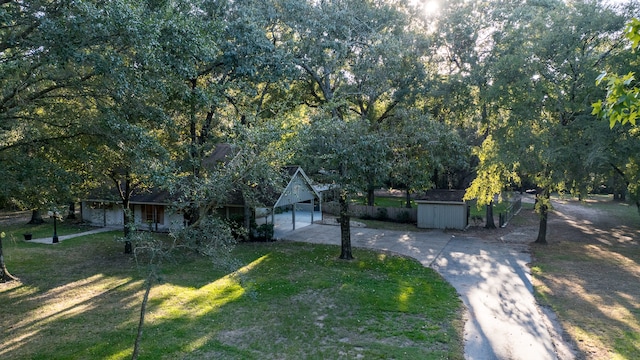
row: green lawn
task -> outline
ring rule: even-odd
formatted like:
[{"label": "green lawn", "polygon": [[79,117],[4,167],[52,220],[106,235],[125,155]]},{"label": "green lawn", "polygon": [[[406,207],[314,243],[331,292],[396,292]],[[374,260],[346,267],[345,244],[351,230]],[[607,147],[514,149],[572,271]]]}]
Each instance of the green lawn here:
[{"label": "green lawn", "polygon": [[[222,271],[208,260],[188,253],[162,267],[162,283],[153,286],[141,348],[141,359],[332,359],[336,358],[419,359],[463,359],[461,304],[454,289],[435,272],[410,259],[371,251],[356,249],[356,260],[347,262],[337,259],[338,247],[284,242],[240,244],[233,253],[240,263],[235,271]],[[137,268],[129,256],[122,254],[122,244],[113,240],[120,233],[112,232],[66,240],[56,245],[33,244],[21,240],[5,241],[5,259],[11,273],[21,278],[22,282],[0,284],[0,359],[127,359],[131,356],[143,291],[144,271]]]},{"label": "green lawn", "polygon": [[[374,206],[383,207],[393,207],[404,208],[406,205],[406,197],[384,196],[376,196],[374,200]],[[367,205],[367,201],[366,197],[357,197],[352,200],[357,204],[362,205]],[[414,200],[411,200],[411,207],[414,208],[417,206]]]},{"label": "green lawn", "polygon": [[[23,239],[23,234],[28,233],[32,233],[32,239],[48,237],[53,237],[54,229],[53,219],[45,218],[45,223],[38,225],[25,224],[8,226],[3,229],[0,224],[0,231],[5,231],[8,240],[17,239]],[[72,234],[90,230],[93,228],[84,225],[80,225],[73,221],[64,220],[56,222],[57,233],[59,236]]]}]

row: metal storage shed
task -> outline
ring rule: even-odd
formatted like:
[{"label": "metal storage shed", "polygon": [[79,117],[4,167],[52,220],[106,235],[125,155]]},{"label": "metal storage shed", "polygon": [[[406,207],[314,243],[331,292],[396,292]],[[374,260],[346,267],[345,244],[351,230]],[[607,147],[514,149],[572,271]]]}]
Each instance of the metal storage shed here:
[{"label": "metal storage shed", "polygon": [[417,213],[417,228],[446,229],[465,229],[468,224],[468,208],[467,203],[463,200],[464,190],[431,190],[425,194],[422,198],[415,200],[418,206]]}]

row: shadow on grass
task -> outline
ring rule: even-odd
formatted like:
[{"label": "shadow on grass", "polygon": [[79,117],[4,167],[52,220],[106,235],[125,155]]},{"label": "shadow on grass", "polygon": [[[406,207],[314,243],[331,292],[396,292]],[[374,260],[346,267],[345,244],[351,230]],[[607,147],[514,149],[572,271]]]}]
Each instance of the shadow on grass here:
[{"label": "shadow on grass", "polygon": [[557,312],[563,322],[565,328],[585,354],[593,354],[588,358],[613,358],[615,353],[623,358],[640,358],[640,343],[637,336],[640,332],[640,292],[637,285],[640,280],[639,249],[613,249],[607,246],[569,242],[563,242],[543,248],[534,247],[537,269],[536,276],[541,283],[537,291]]},{"label": "shadow on grass", "polygon": [[618,202],[604,201],[590,201],[585,204],[574,201],[563,201],[556,206],[555,219],[550,222],[550,234],[553,241],[549,246],[536,246],[532,248],[535,259],[534,275],[539,282],[537,293],[558,313],[563,326],[586,358],[640,358],[640,289],[637,285],[640,281],[640,232],[637,225],[638,216],[635,207],[629,207]]},{"label": "shadow on grass", "polygon": [[[362,356],[432,358],[462,358],[462,344],[454,324],[459,318],[460,305],[454,290],[432,271],[415,262],[402,258],[363,251],[359,260],[352,262],[337,261],[335,247],[272,243],[239,245],[235,254],[244,265],[231,273],[216,268],[209,260],[190,256],[162,266],[163,282],[153,286],[143,335],[141,358],[261,358],[286,354],[292,358],[315,354],[321,357],[353,357]],[[18,243],[8,247],[9,265],[24,282],[0,284],[0,325],[3,329],[0,341],[0,355],[3,359],[96,358],[122,359],[130,357],[135,336],[145,275],[122,250],[121,243],[115,242],[112,234],[99,234],[88,237],[68,240],[55,246]]]}]

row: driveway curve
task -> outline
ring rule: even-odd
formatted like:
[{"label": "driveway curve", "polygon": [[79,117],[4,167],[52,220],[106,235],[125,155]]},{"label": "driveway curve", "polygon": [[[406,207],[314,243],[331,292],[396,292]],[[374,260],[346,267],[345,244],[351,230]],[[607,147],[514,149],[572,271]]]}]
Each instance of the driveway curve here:
[{"label": "driveway curve", "polygon": [[[442,231],[408,232],[363,228],[351,228],[352,246],[389,251],[415,258],[425,266],[432,268],[441,274],[458,292],[467,309],[464,335],[466,359],[541,359],[573,359],[573,352],[562,340],[552,314],[539,307],[534,299],[529,264],[531,260],[526,245],[500,242],[468,237],[453,236]],[[340,245],[340,230],[338,226],[314,224],[282,235],[281,240]]]}]

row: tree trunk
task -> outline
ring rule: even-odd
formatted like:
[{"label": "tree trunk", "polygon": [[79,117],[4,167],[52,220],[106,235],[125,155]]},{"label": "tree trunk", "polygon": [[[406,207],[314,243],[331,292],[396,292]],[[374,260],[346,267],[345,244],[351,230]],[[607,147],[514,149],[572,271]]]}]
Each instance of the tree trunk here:
[{"label": "tree trunk", "polygon": [[[246,241],[250,240],[252,231],[252,210],[249,205],[249,202],[245,200],[244,203],[243,211],[244,227],[246,231],[245,238]],[[295,228],[295,223],[294,226]]]},{"label": "tree trunk", "polygon": [[492,201],[487,205],[486,206],[486,221],[485,228],[488,229],[496,229],[496,227],[493,214],[493,201]]},{"label": "tree trunk", "polygon": [[132,210],[130,207],[128,199],[127,201],[123,202],[123,216],[124,216],[123,220],[124,222],[123,233],[126,238],[130,237],[133,228],[134,222],[134,215]]},{"label": "tree trunk", "polygon": [[351,244],[350,233],[350,218],[348,210],[348,205],[347,196],[345,191],[341,190],[339,198],[340,210],[340,216],[339,220],[341,229],[341,250],[340,259],[350,260],[353,259]]},{"label": "tree trunk", "polygon": [[369,184],[367,190],[367,205],[370,206],[375,206],[375,190],[373,185],[371,184]]},{"label": "tree trunk", "polygon": [[411,194],[410,189],[406,189],[406,203],[405,207],[407,208],[411,208]]},{"label": "tree trunk", "polygon": [[76,219],[75,210],[75,201],[74,203],[73,201],[69,203],[68,214],[67,219],[71,220],[75,220]]},{"label": "tree trunk", "polygon": [[3,250],[2,237],[0,237],[0,282],[5,282],[17,280],[17,278],[16,278],[9,273],[6,267],[6,266],[3,255]]},{"label": "tree trunk", "polygon": [[146,309],[153,280],[156,275],[154,270],[152,270],[147,279],[146,284],[145,291],[142,302],[136,339],[135,338],[134,348],[132,356],[132,360],[136,360],[138,358],[141,338],[142,338]]},{"label": "tree trunk", "polygon": [[534,243],[541,244],[547,244],[546,235],[547,230],[548,214],[548,203],[550,195],[548,190],[543,190],[542,194],[537,195],[536,197],[540,196],[544,197],[538,201],[540,203],[539,208],[540,219],[538,235]]},{"label": "tree trunk", "polygon": [[30,221],[27,223],[30,224],[38,225],[44,223],[44,219],[43,221],[42,216],[39,211],[40,210],[32,210],[32,215]]},{"label": "tree trunk", "polygon": [[535,243],[542,244],[547,244],[546,236],[547,226],[548,214],[548,210],[546,209],[546,205],[542,205],[543,209],[541,211],[540,217],[539,230],[537,238],[535,242]]}]

